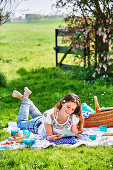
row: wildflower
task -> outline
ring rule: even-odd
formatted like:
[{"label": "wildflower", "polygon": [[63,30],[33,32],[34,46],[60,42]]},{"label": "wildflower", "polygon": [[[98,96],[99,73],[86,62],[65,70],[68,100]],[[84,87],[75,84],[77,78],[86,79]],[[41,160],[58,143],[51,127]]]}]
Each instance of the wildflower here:
[{"label": "wildflower", "polygon": [[99,69],[98,68],[95,69],[98,73]]},{"label": "wildflower", "polygon": [[104,57],[104,61],[106,61],[106,57]]},{"label": "wildflower", "polygon": [[110,45],[112,43],[110,39],[109,42]]},{"label": "wildflower", "polygon": [[96,73],[95,73],[91,76],[94,77],[96,76]]},{"label": "wildflower", "polygon": [[107,60],[111,58],[109,54],[107,54]]},{"label": "wildflower", "polygon": [[98,32],[98,35],[101,36],[103,34],[100,32]]},{"label": "wildflower", "polygon": [[110,18],[109,24],[113,23],[112,22],[112,18]]},{"label": "wildflower", "polygon": [[76,45],[76,48],[79,48],[79,45]]},{"label": "wildflower", "polygon": [[111,65],[113,63],[109,62],[108,61],[108,65]]},{"label": "wildflower", "polygon": [[67,166],[64,166],[64,168],[67,168]]},{"label": "wildflower", "polygon": [[102,67],[102,63],[99,63],[99,67],[101,68]]},{"label": "wildflower", "polygon": [[89,24],[90,23],[88,19],[87,23]]},{"label": "wildflower", "polygon": [[104,37],[103,36],[103,41],[105,44],[105,40],[106,41]]},{"label": "wildflower", "polygon": [[98,27],[98,31],[101,32],[102,30],[101,26],[99,29]]},{"label": "wildflower", "polygon": [[107,71],[107,69],[106,65],[103,65],[104,70]]},{"label": "wildflower", "polygon": [[104,33],[104,34],[103,38],[106,39],[107,38],[107,34]]},{"label": "wildflower", "polygon": [[108,34],[110,32],[110,28],[108,28]]}]

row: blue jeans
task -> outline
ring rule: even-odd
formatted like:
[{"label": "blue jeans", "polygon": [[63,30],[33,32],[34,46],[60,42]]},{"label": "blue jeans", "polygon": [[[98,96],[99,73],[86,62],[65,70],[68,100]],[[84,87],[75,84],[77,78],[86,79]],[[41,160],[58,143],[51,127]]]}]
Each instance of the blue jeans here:
[{"label": "blue jeans", "polygon": [[[23,130],[28,130],[34,133],[38,133],[38,127],[42,124],[43,118],[42,114],[41,113],[38,109],[33,103],[30,99],[24,98],[21,103],[18,117],[17,124],[18,128],[22,129]],[[28,119],[29,113],[33,119],[29,120]]]}]

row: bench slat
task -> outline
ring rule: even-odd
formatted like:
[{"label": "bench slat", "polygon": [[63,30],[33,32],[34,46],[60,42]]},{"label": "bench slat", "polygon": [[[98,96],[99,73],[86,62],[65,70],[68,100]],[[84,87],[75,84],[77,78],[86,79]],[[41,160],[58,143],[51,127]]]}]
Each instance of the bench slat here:
[{"label": "bench slat", "polygon": [[[54,47],[54,50],[58,51],[56,52],[59,53],[66,53],[69,49],[69,47],[65,46],[56,46],[58,47]],[[76,48],[75,51],[72,51],[72,50],[67,53],[68,54],[73,54],[80,55],[84,55],[84,50],[83,49],[81,50],[80,48]]]}]

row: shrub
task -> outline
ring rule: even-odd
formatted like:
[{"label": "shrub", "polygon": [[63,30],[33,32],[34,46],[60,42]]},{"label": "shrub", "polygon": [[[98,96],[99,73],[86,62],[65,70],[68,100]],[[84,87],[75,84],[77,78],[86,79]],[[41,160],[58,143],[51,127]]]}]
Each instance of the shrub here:
[{"label": "shrub", "polygon": [[19,68],[21,69],[17,70],[17,73],[21,75],[22,76],[27,74],[27,72],[25,68]]}]

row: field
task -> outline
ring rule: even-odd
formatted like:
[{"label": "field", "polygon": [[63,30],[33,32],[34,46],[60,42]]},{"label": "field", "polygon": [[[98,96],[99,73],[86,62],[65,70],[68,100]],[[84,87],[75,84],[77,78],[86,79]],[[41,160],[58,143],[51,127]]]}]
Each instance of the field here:
[{"label": "field", "polygon": [[[63,24],[63,19],[59,19],[43,20],[36,23],[15,23],[9,24],[11,23],[2,26],[0,32],[0,67],[2,72],[6,72],[5,73],[9,80],[19,77],[16,73],[16,72],[20,67],[29,70],[33,68],[52,67],[54,67],[56,63],[55,62],[55,52],[53,48],[55,45],[55,28],[59,28],[60,25]],[[71,60],[67,59],[65,59],[69,61]]]},{"label": "field", "polygon": [[[97,95],[100,107],[105,106],[103,107],[113,106],[113,89],[112,82],[108,82],[101,78],[93,82],[87,81],[84,80],[84,75],[80,67],[75,67],[71,70],[66,70],[55,67],[55,53],[53,49],[54,45],[55,37],[54,32],[55,28],[58,28],[58,25],[62,24],[62,19],[52,19],[50,20],[43,20],[39,22],[35,23],[9,23],[2,26],[0,30],[0,71],[4,73],[7,79],[7,83],[5,82],[3,87],[0,87],[0,141],[7,139],[10,134],[3,131],[3,128],[8,126],[8,122],[13,122],[17,121],[18,112],[20,103],[19,99],[12,98],[12,91],[15,89],[19,90],[22,94],[25,86],[27,86],[31,89],[32,93],[30,97],[42,113],[46,110],[52,107],[65,95],[70,92],[74,92],[80,96],[82,103],[85,102],[94,109],[94,103],[93,96]],[[102,170],[113,169],[113,146],[105,146],[91,147],[81,146],[77,148],[65,148],[56,146],[45,149],[41,149],[27,148],[9,151],[0,151],[0,170],[9,169],[14,169],[16,170],[25,169],[29,170],[34,169],[48,169],[55,170],[66,169],[70,170],[75,169],[88,170]],[[68,58],[67,57],[66,62],[69,63],[73,60]]]}]

